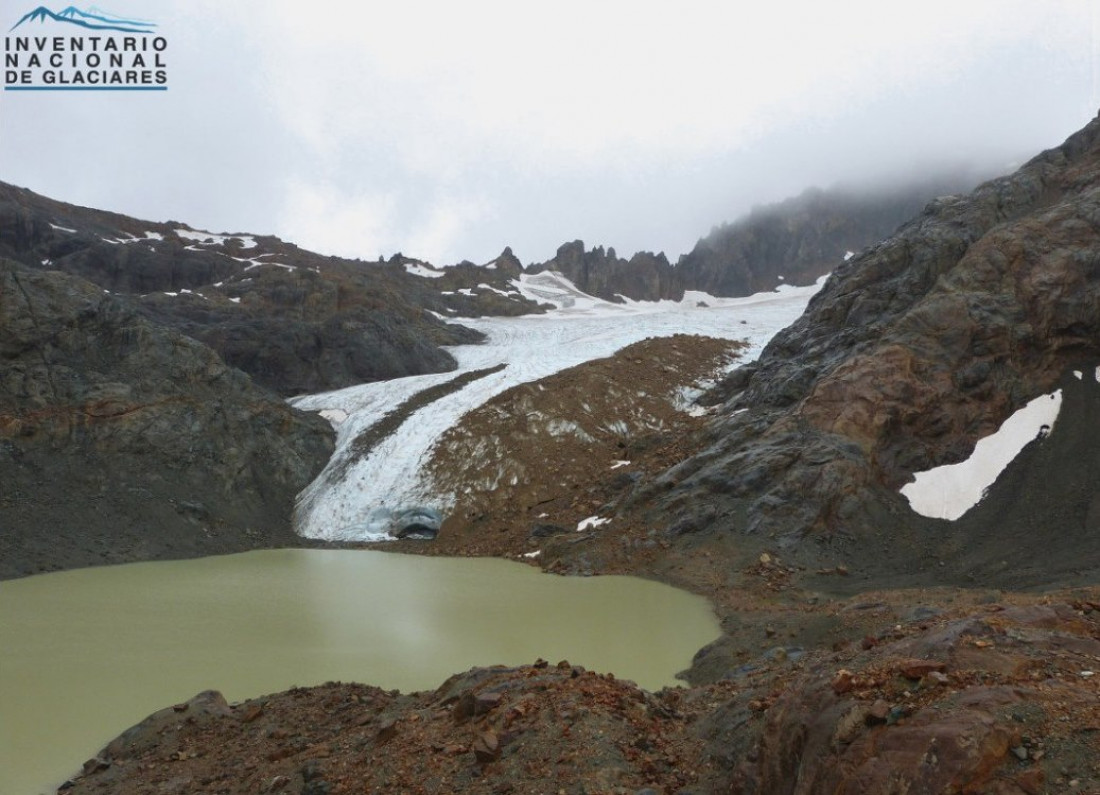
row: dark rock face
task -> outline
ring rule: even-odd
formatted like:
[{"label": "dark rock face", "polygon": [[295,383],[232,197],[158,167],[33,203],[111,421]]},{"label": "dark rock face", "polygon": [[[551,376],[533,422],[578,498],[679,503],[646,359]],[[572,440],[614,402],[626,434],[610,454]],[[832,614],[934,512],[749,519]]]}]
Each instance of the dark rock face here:
[{"label": "dark rock face", "polygon": [[779,284],[807,285],[838,267],[849,253],[855,253],[895,232],[900,225],[915,216],[934,197],[969,189],[977,182],[961,177],[943,177],[890,190],[812,189],[783,202],[756,208],[747,217],[715,229],[677,262],[676,270],[686,288],[721,296],[741,296],[775,289]]},{"label": "dark rock face", "polygon": [[487,265],[486,267],[502,271],[506,276],[513,277],[517,277],[523,273],[523,267],[521,262],[514,254],[511,247],[506,247],[498,258]]},{"label": "dark rock face", "polygon": [[663,253],[638,252],[629,260],[619,258],[613,248],[605,250],[601,245],[586,253],[583,241],[578,240],[561,245],[552,260],[530,266],[528,270],[535,273],[550,270],[560,272],[585,293],[620,303],[623,297],[636,300],[682,299],[684,288],[680,273],[672,267]]},{"label": "dark rock face", "polygon": [[518,275],[519,262],[507,249],[489,266],[461,265],[441,271],[398,254],[387,262],[367,263],[313,254],[269,236],[223,235],[206,237],[177,222],[155,223],[57,202],[0,182],[0,254],[35,269],[58,270],[80,276],[109,291],[130,296],[148,318],[210,345],[230,364],[247,372],[259,383],[284,395],[323,391],[363,382],[454,369],[456,360],[439,346],[478,342],[483,336],[470,329],[443,321],[439,318],[543,311],[520,295],[508,281]]},{"label": "dark rock face", "polygon": [[[481,335],[451,333],[448,326],[423,322],[389,310],[361,307],[342,310],[304,312],[293,308],[293,295],[327,291],[325,286],[314,284],[290,290],[286,304],[280,307],[271,296],[254,297],[260,286],[245,294],[239,306],[208,307],[209,301],[184,295],[171,298],[158,293],[141,299],[142,312],[151,320],[173,328],[204,343],[220,353],[227,363],[251,375],[255,381],[283,394],[301,394],[325,391],[334,387],[452,369],[457,365],[453,357],[437,345],[479,340]],[[279,273],[267,281],[276,283],[295,280],[296,274]],[[302,281],[322,283],[323,279],[309,271]]]},{"label": "dark rock face", "polygon": [[[946,523],[917,518],[897,491],[915,472],[966,458],[976,442],[1029,400],[1053,389],[1071,369],[1092,373],[1100,353],[1100,120],[1096,120],[1060,147],[1039,155],[1014,175],[985,183],[969,196],[938,200],[891,238],[872,247],[837,269],[801,319],[771,341],[756,367],[732,375],[720,392],[728,399],[704,442],[705,450],[664,475],[648,495],[658,496],[669,525],[694,516],[700,503],[708,507],[706,532],[734,531],[779,538],[792,545],[809,534],[842,545],[854,538],[888,537],[901,555],[933,545],[931,533],[944,532]],[[1091,501],[1091,492],[1078,490],[1075,500]],[[975,528],[971,532],[996,533],[995,527]],[[968,542],[955,536],[951,549]]]},{"label": "dark rock face", "polygon": [[187,337],[152,325],[130,305],[80,278],[0,261],[0,437],[0,578],[101,563],[219,553],[300,542],[289,527],[293,498],[321,468],[333,449],[332,431],[322,418],[297,412],[226,364],[209,348]]},{"label": "dark rock face", "polygon": [[628,260],[618,257],[614,250],[597,247],[587,252],[580,240],[562,245],[551,260],[528,267],[531,272],[553,270],[562,273],[583,291],[606,300],[682,300],[685,290],[703,291],[716,296],[745,296],[774,289],[781,284],[808,285],[837,268],[847,256],[887,237],[937,196],[971,188],[978,181],[964,176],[946,176],[891,189],[868,190],[842,189],[812,189],[795,198],[754,209],[746,218],[716,228],[673,266],[662,253],[639,252]]}]

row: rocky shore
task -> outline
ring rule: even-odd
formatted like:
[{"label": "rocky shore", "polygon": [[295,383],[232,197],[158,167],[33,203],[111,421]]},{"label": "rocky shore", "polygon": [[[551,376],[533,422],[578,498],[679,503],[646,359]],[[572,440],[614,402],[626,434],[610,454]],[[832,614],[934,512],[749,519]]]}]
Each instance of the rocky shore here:
[{"label": "rocky shore", "polygon": [[64,788],[68,793],[200,793],[286,792],[307,795],[372,792],[475,793],[674,793],[961,792],[1036,795],[1047,792],[1100,792],[1100,592],[1095,589],[1039,598],[979,593],[887,593],[806,606],[834,620],[833,648],[792,647],[776,625],[741,627],[765,652],[708,684],[649,693],[626,681],[561,662],[534,661],[529,667],[476,669],[454,676],[435,690],[405,695],[364,685],[331,683],[229,704],[214,691],[162,710],[118,737],[84,765],[84,774]]}]

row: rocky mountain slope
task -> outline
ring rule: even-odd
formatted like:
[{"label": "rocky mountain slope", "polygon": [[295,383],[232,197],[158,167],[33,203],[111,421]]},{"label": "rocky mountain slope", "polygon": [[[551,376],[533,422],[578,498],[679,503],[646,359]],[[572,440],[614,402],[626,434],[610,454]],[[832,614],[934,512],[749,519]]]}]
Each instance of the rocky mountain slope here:
[{"label": "rocky mountain slope", "polygon": [[183,557],[299,543],[290,526],[292,497],[320,470],[333,449],[333,432],[322,418],[295,411],[222,360],[202,343],[150,323],[129,303],[78,277],[34,269],[0,258],[0,516],[0,579],[62,568],[165,557]]},{"label": "rocky mountain slope", "polygon": [[229,364],[245,371],[259,383],[284,395],[321,391],[374,380],[454,369],[454,358],[439,346],[478,341],[480,335],[459,325],[443,323],[439,317],[540,312],[508,282],[521,268],[509,249],[486,267],[467,264],[442,270],[399,254],[384,262],[367,263],[314,254],[270,236],[214,235],[175,222],[155,223],[61,203],[0,182],[0,254],[36,269],[58,270],[76,275],[137,303],[146,317],[212,346]]},{"label": "rocky mountain slope", "polygon": [[[228,362],[282,395],[313,393],[371,381],[454,369],[454,358],[439,346],[477,342],[477,332],[440,319],[542,312],[511,283],[526,270],[509,248],[484,266],[465,262],[444,269],[397,253],[387,261],[367,262],[317,255],[270,236],[200,232],[177,222],[156,223],[58,202],[0,182],[0,254],[31,267],[69,272],[137,302],[146,316],[211,346]],[[745,219],[715,229],[673,267],[664,255],[640,252],[625,260],[602,246],[586,251],[581,241],[564,244],[550,261],[529,265],[525,272],[560,271],[585,292],[610,300],[681,299],[686,288],[724,296],[745,295],[784,283],[808,284],[834,268],[845,255],[885,236],[929,198],[966,181],[961,177],[940,179],[887,192],[810,191],[795,199],[758,209]]]},{"label": "rocky mountain slope", "polygon": [[809,189],[797,197],[756,208],[747,216],[714,229],[676,263],[685,287],[718,295],[746,295],[773,289],[781,283],[804,285],[835,269],[845,258],[891,235],[935,197],[970,191],[980,180],[962,172],[919,180],[893,188],[856,188]]},{"label": "rocky mountain slope", "polygon": [[[701,412],[689,411],[691,396],[729,367],[746,345],[740,342],[683,334],[670,337],[646,339],[623,348],[611,357],[593,360],[535,382],[515,386],[471,411],[438,440],[426,465],[435,491],[457,495],[432,549],[443,554],[514,555],[551,556],[555,547],[576,545],[588,536],[574,531],[591,516],[596,530],[608,520],[599,516],[606,502],[640,480],[645,472],[657,472],[689,454],[681,444],[704,422]],[[627,541],[627,534],[617,529],[613,534],[617,545]]]},{"label": "rocky mountain slope", "polygon": [[682,300],[685,288],[681,273],[671,266],[664,253],[638,252],[628,260],[619,257],[614,248],[605,249],[600,245],[587,252],[583,241],[575,240],[559,247],[554,257],[542,263],[533,264],[528,268],[532,272],[555,271],[565,276],[583,292],[609,301],[621,301],[623,297],[635,300],[659,300],[663,299]]},{"label": "rocky mountain slope", "polygon": [[[1100,557],[1095,480],[1100,386],[1100,117],[1059,147],[967,195],[940,199],[895,233],[838,267],[801,319],[771,341],[759,361],[726,377],[706,400],[712,416],[687,421],[650,406],[624,440],[602,425],[621,395],[588,401],[611,372],[619,381],[709,373],[728,349],[703,347],[678,360],[680,340],[652,343],[501,394],[468,421],[490,431],[512,428],[501,459],[539,465],[552,448],[575,460],[584,448],[538,437],[555,421],[574,424],[604,448],[569,471],[554,470],[573,489],[542,516],[507,514],[506,534],[493,522],[491,503],[466,502],[468,525],[432,543],[404,542],[407,551],[523,556],[552,572],[644,574],[690,588],[713,599],[724,635],[695,656],[688,690],[653,693],[567,664],[474,669],[427,693],[404,695],[356,685],[329,684],[229,705],[211,692],[157,713],[90,759],[70,792],[300,792],[471,791],[823,793],[827,792],[1100,792],[1098,687],[1100,594],[1092,584]],[[129,426],[130,418],[174,402],[139,377],[155,369],[124,360],[130,338],[153,338],[141,351],[196,346],[177,379],[202,394],[209,381],[242,379],[199,344],[151,325],[101,289],[33,266],[13,266],[0,298],[24,293],[21,332],[6,349],[5,388],[16,396],[3,416],[3,454],[20,480],[5,505],[34,511],[55,460],[67,468],[56,481],[108,496],[138,480],[109,481],[95,447],[105,437],[152,472],[177,474],[145,443],[160,421]],[[962,459],[1017,408],[1055,389],[1063,390],[1063,409],[1053,430],[1030,443],[972,511],[954,523],[918,516],[897,490],[918,471]],[[475,265],[440,277],[429,264],[397,258],[376,267],[457,317],[469,301],[489,300]],[[285,415],[275,460],[291,461],[317,438]],[[261,488],[228,432],[225,456],[238,493]],[[202,517],[191,499],[149,485],[150,502],[187,517]],[[163,420],[180,428],[226,421],[196,411]],[[203,454],[212,440],[200,434],[198,452],[152,437],[178,456]],[[71,362],[97,362],[106,357],[87,387]],[[590,511],[610,520],[576,530],[573,522]],[[206,243],[231,260],[239,239]],[[619,449],[637,459],[632,472],[614,467]],[[596,426],[582,425],[578,406],[602,414]],[[1042,595],[1001,592],[1000,587],[1048,588]],[[594,263],[620,263],[613,251],[596,251]],[[502,311],[522,310],[501,286]],[[476,460],[472,480],[497,475]],[[565,254],[584,265],[588,255],[574,244]],[[130,390],[149,402],[129,411]],[[287,462],[280,490],[299,472]],[[495,270],[516,271],[503,254]]]},{"label": "rocky mountain slope", "polygon": [[586,252],[582,240],[563,244],[550,260],[530,266],[530,271],[555,270],[566,276],[583,291],[609,301],[623,297],[636,300],[682,299],[685,290],[699,291],[718,296],[745,296],[774,289],[781,284],[808,285],[836,268],[846,257],[886,237],[919,212],[934,197],[970,190],[979,180],[962,172],[916,181],[896,188],[807,190],[803,194],[778,203],[755,208],[749,215],[716,228],[698,241],[694,248],[672,265],[663,253],[638,252],[629,259],[620,258],[613,248],[596,247]]},{"label": "rocky mountain slope", "polygon": [[[698,453],[636,492],[631,503],[681,543],[697,545],[732,533],[750,543],[777,543],[802,556],[826,549],[864,559],[866,574],[926,572],[963,581],[981,569],[985,582],[1032,584],[1080,569],[1099,557],[1092,489],[1072,474],[1092,471],[1095,453],[1062,441],[1062,435],[1090,434],[1097,384],[1091,376],[1100,357],[1100,234],[1100,122],[1094,121],[1059,147],[1039,155],[1013,175],[986,183],[967,196],[941,199],[898,232],[837,269],[802,317],[770,343],[758,363],[735,372],[716,395],[721,415],[696,442]],[[980,516],[956,525],[915,515],[897,491],[918,471],[963,459],[1015,409],[1060,385],[1074,394],[1052,439],[1037,441],[1028,455],[1055,444],[1080,456],[1045,475],[1032,466],[1033,479],[1008,493],[995,487]],[[1000,563],[1026,543],[1033,564],[1026,575]],[[990,559],[957,554],[972,548]],[[1070,375],[1075,369],[1091,375],[1082,381]]]}]

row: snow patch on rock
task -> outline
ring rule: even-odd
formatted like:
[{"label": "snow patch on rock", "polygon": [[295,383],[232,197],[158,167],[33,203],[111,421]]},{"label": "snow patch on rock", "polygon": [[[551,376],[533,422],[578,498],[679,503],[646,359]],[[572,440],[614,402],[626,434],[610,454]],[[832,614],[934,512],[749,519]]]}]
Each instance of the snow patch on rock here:
[{"label": "snow patch on rock", "polygon": [[179,238],[192,241],[204,245],[224,245],[231,240],[236,240],[240,242],[240,247],[246,249],[256,247],[257,243],[253,237],[241,235],[220,235],[200,230],[190,230],[178,228],[171,231]]},{"label": "snow patch on rock", "polygon": [[443,271],[437,270],[420,263],[405,262],[404,267],[407,273],[424,278],[442,278],[445,274]]},{"label": "snow patch on rock", "polygon": [[904,485],[901,490],[915,512],[930,518],[956,520],[980,502],[984,493],[1030,441],[1048,434],[1056,422],[1062,402],[1062,391],[1058,390],[1053,393],[1036,398],[1009,417],[996,432],[978,441],[972,454],[967,460],[956,464],[946,465],[915,474],[914,482]]},{"label": "snow patch on rock", "polygon": [[580,521],[577,526],[576,531],[581,532],[588,529],[594,529],[610,522],[611,518],[603,518],[594,515],[586,518]]}]

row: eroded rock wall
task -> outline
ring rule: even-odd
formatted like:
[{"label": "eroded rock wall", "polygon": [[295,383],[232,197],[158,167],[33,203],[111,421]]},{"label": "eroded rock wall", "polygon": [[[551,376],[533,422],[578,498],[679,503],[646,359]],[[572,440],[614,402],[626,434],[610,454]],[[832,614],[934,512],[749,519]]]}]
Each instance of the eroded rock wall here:
[{"label": "eroded rock wall", "polygon": [[153,325],[128,303],[77,277],[35,270],[0,259],[0,515],[0,578],[101,563],[209,554],[299,542],[289,526],[293,496],[311,480],[332,451],[333,433],[323,418],[295,411],[196,340]]}]

